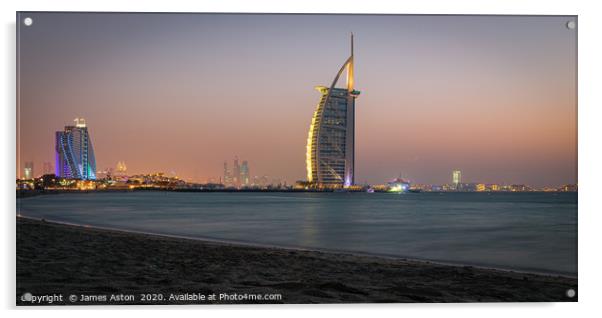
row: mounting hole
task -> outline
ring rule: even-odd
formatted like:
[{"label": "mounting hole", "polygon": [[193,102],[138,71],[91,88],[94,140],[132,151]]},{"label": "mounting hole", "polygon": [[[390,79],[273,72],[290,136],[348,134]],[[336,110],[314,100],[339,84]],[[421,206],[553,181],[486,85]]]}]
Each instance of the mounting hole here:
[{"label": "mounting hole", "polygon": [[33,22],[32,18],[28,17],[25,17],[23,21],[24,25],[29,26],[30,26],[34,23]]},{"label": "mounting hole", "polygon": [[576,25],[576,22],[574,21],[568,21],[566,24],[566,26],[567,28],[573,30],[571,29],[575,29]]},{"label": "mounting hole", "polygon": [[570,298],[571,298],[575,297],[576,293],[577,292],[573,289],[568,289],[566,292],[566,296]]}]

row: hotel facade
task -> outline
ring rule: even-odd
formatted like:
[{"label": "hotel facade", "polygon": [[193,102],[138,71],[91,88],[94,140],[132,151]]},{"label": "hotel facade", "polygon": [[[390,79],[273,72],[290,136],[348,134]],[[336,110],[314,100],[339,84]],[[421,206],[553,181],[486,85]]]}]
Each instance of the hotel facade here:
[{"label": "hotel facade", "polygon": [[[353,35],[351,35],[351,54],[340,69],[329,87],[321,86],[315,87],[321,94],[320,99],[312,118],[307,140],[306,155],[307,179],[311,187],[324,188],[335,188],[348,187],[354,185],[354,163],[355,111],[355,100],[360,92],[354,89],[354,66]],[[335,88],[340,77],[346,71],[346,88]]]},{"label": "hotel facade", "polygon": [[75,118],[75,126],[65,126],[64,131],[56,131],[55,155],[56,155],[55,173],[57,177],[87,180],[96,180],[96,163],[91,139],[84,118]]}]

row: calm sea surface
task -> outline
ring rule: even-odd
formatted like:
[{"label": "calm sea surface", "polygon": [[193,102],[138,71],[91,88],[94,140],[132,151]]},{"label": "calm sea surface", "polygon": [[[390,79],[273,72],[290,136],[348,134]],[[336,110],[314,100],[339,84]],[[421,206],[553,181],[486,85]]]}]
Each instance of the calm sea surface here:
[{"label": "calm sea surface", "polygon": [[577,274],[577,193],[424,193],[410,194],[362,193],[189,193],[167,192],[130,192],[44,195],[17,200],[17,208],[22,215],[58,221],[155,233],[292,247],[347,251],[521,270],[568,274]]}]

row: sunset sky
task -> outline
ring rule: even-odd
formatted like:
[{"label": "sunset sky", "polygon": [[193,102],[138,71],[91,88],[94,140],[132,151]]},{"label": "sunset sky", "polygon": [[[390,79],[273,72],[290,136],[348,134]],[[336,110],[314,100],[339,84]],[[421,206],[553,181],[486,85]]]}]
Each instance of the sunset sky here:
[{"label": "sunset sky", "polygon": [[355,35],[355,87],[362,92],[356,102],[356,182],[377,184],[401,175],[417,183],[450,183],[452,169],[461,169],[464,182],[503,183],[524,183],[537,186],[577,183],[576,29],[567,29],[567,22],[577,20],[571,16],[435,16],[153,14],[21,13],[19,18],[32,17],[32,26],[18,25],[18,101],[20,140],[17,176],[22,175],[23,162],[34,161],[36,175],[41,174],[44,161],[54,162],[54,133],[80,116],[86,119],[93,143],[98,170],[113,167],[120,161],[126,162],[129,174],[163,171],[194,181],[218,180],[223,175],[223,162],[238,157],[249,162],[251,174],[293,182],[305,178],[305,147],[311,118],[320,95],[313,86],[329,85],[349,54],[349,33]]}]

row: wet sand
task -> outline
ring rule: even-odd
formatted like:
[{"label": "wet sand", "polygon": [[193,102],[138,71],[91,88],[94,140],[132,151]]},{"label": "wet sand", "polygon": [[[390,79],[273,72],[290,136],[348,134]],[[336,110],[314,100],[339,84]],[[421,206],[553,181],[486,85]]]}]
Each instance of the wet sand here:
[{"label": "wet sand", "polygon": [[[429,262],[354,255],[350,254],[247,246],[98,229],[17,218],[17,305],[31,305],[22,296],[27,292],[35,296],[48,295],[63,295],[63,301],[54,301],[52,305],[71,304],[198,304],[249,303],[381,303],[430,302],[510,302],[577,301],[577,296],[569,298],[566,293],[569,288],[577,291],[577,278],[533,274],[463,266],[443,265]],[[69,294],[77,297],[75,302],[69,301]],[[122,301],[109,301],[112,295]],[[273,299],[258,299],[267,295]],[[229,295],[220,300],[221,293]],[[208,299],[215,293],[216,300]]]}]

